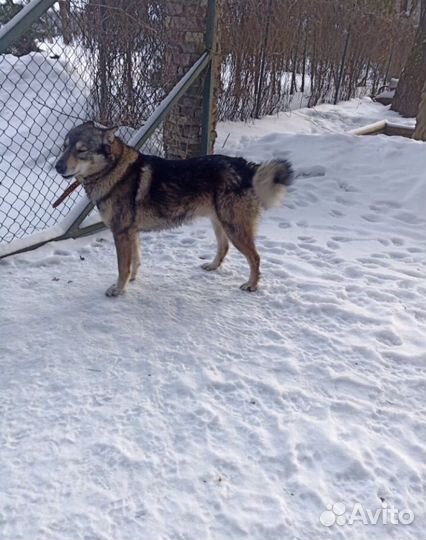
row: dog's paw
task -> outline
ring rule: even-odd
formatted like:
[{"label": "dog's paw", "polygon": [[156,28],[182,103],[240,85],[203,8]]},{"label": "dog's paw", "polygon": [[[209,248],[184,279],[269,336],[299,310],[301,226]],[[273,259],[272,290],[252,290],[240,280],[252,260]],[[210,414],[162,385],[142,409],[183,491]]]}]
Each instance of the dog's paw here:
[{"label": "dog's paw", "polygon": [[240,286],[240,289],[247,292],[255,292],[257,289],[257,285],[253,285],[249,282],[246,282]]},{"label": "dog's paw", "polygon": [[139,272],[140,264],[136,264],[138,265],[132,265],[132,269],[129,281],[135,281],[138,276]]},{"label": "dog's paw", "polygon": [[212,263],[205,263],[201,265],[201,268],[206,271],[213,271],[217,269],[218,267],[218,266]]},{"label": "dog's paw", "polygon": [[107,289],[105,293],[107,297],[115,297],[123,294],[126,291],[122,288],[120,288],[115,284],[113,285]]}]

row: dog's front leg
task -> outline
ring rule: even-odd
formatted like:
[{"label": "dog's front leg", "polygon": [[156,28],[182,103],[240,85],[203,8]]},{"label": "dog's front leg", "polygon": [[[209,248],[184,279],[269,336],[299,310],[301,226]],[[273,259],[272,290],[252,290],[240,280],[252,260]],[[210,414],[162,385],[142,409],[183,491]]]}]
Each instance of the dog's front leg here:
[{"label": "dog's front leg", "polygon": [[134,239],[134,234],[130,234],[127,230],[127,232],[113,233],[117,256],[118,268],[118,282],[107,289],[106,294],[108,297],[117,296],[123,294],[129,280],[131,271],[132,255],[132,251]]},{"label": "dog's front leg", "polygon": [[138,271],[141,265],[141,259],[140,250],[139,237],[136,232],[133,239],[132,253],[131,264],[131,272],[130,281],[134,281],[137,277]]}]

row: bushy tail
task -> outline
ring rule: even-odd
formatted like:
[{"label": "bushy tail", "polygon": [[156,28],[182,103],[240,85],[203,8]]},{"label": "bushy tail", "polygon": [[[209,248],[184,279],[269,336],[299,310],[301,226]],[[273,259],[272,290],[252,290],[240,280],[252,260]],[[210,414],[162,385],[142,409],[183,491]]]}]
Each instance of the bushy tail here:
[{"label": "bushy tail", "polygon": [[275,207],[280,205],[287,191],[287,187],[292,184],[294,173],[290,162],[283,160],[274,160],[261,164],[258,168],[253,179],[253,185],[257,196],[265,209]]}]

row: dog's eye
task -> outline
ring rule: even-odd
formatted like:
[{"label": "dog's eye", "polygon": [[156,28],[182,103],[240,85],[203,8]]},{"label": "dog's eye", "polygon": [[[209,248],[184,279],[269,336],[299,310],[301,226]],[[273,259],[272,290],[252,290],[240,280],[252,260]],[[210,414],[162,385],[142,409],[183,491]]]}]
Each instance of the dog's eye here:
[{"label": "dog's eye", "polygon": [[77,149],[77,151],[79,154],[84,153],[88,150],[87,149],[86,147],[81,147]]}]

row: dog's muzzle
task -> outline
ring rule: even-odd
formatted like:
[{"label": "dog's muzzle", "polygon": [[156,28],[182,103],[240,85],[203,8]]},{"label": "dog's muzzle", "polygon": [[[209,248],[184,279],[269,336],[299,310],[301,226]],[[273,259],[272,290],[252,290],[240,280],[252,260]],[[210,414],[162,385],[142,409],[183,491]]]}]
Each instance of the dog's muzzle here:
[{"label": "dog's muzzle", "polygon": [[59,159],[55,166],[56,171],[62,176],[65,178],[71,178],[73,175],[66,174],[67,167],[65,161],[64,161],[61,159]]},{"label": "dog's muzzle", "polygon": [[59,159],[56,164],[55,167],[56,171],[63,176],[66,170],[66,166],[65,162],[61,159]]}]

